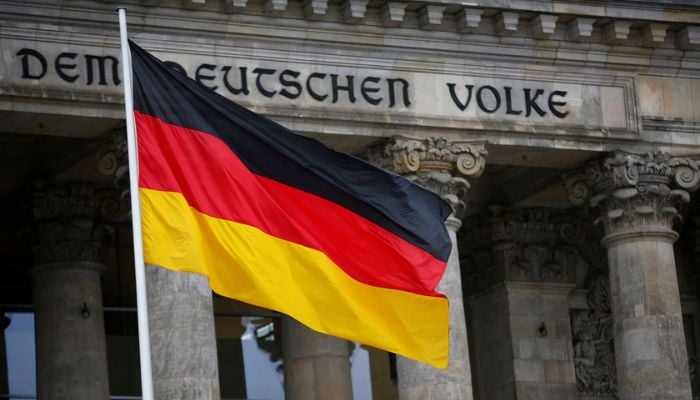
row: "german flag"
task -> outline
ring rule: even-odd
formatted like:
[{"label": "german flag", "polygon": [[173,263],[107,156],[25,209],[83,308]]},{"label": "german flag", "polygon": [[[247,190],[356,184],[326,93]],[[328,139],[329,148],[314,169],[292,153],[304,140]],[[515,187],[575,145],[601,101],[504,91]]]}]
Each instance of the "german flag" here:
[{"label": "german flag", "polygon": [[134,83],[134,103],[139,155],[139,190],[141,199],[145,262],[174,270],[206,274],[215,293],[251,304],[283,312],[319,332],[359,342],[444,368],[448,361],[448,300],[435,289],[443,274],[452,245],[443,223],[452,210],[439,196],[404,179],[357,158],[331,150],[315,140],[303,137],[214,93],[130,42]]}]

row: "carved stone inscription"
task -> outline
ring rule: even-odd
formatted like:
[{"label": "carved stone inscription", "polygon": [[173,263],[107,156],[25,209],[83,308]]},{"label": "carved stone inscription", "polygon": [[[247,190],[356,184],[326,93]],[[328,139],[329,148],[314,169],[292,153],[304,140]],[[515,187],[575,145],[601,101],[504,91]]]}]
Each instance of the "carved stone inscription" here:
[{"label": "carved stone inscription", "polygon": [[[411,123],[479,128],[505,122],[554,129],[561,127],[590,128],[629,131],[636,130],[632,82],[585,77],[559,75],[553,80],[546,76],[522,78],[517,74],[500,76],[493,71],[465,70],[454,66],[440,70],[425,70],[423,64],[391,59],[353,58],[334,54],[304,55],[278,54],[271,50],[257,49],[252,51],[233,47],[222,49],[196,49],[191,53],[149,48],[153,53],[172,67],[222,95],[264,113],[268,109],[286,109],[303,110],[300,115],[332,112],[336,118],[361,118],[371,121]],[[50,43],[11,38],[0,41],[0,51],[7,56],[0,63],[0,89],[11,94],[75,100],[98,99],[102,102],[119,102],[122,89],[121,58],[116,48],[78,44],[58,47]]]},{"label": "carved stone inscription", "polygon": [[[353,74],[340,75],[335,73],[318,72],[304,73],[300,70],[226,65],[203,63],[196,66],[193,73],[175,61],[165,61],[171,67],[213,90],[220,90],[229,95],[248,96],[253,92],[266,98],[282,97],[292,101],[304,95],[316,102],[338,103],[342,99],[352,104],[363,100],[367,105],[394,108],[399,102],[405,107],[410,107],[409,82],[402,78],[383,78],[375,76],[357,76]],[[50,60],[42,53],[30,48],[22,48],[15,54],[21,58],[21,79],[41,80],[49,73],[55,73],[60,80],[67,83],[82,83],[88,85],[119,85],[121,81],[118,69],[119,62],[116,57],[109,55],[104,56],[89,54],[80,55],[74,52],[62,52]]]},{"label": "carved stone inscription", "polygon": [[[299,70],[225,65],[201,63],[190,77],[213,90],[221,90],[234,95],[249,96],[252,90],[267,98],[280,96],[293,101],[305,93],[316,102],[338,103],[342,95],[350,103],[362,101],[369,105],[393,108],[399,103],[408,108],[411,104],[409,92],[410,82],[403,78],[384,78],[377,76],[357,76],[353,74],[341,75],[334,73],[317,72],[307,73]],[[465,84],[463,92],[456,88],[456,83],[447,81],[446,86],[452,101],[457,109],[464,111],[471,107],[488,114],[498,113],[528,117],[533,116],[545,117],[548,113],[562,120],[568,115],[566,98],[568,91],[556,89],[546,94],[544,89],[527,87],[516,91],[510,86],[501,86]],[[29,48],[22,48],[15,54],[21,58],[21,79],[42,80],[50,71],[66,83],[83,83],[87,85],[119,85],[121,81],[118,69],[119,62],[115,56],[86,54],[81,57],[75,52],[61,52],[52,61],[39,51]],[[187,70],[181,65],[172,61],[165,61],[169,65],[187,76]]]},{"label": "carved stone inscription", "polygon": [[[503,86],[499,88],[489,85],[484,85],[477,88],[472,84],[464,84],[464,96],[458,95],[455,83],[447,83],[451,98],[456,106],[464,112],[472,103],[472,97],[480,110],[489,114],[500,112],[509,115],[523,115],[527,117],[534,115],[545,116],[549,112],[557,118],[564,119],[570,112],[565,110],[567,105],[566,97],[568,92],[560,90],[555,90],[548,94],[542,89],[525,88],[515,92],[511,86]],[[519,103],[522,107],[517,107],[515,103]]]}]

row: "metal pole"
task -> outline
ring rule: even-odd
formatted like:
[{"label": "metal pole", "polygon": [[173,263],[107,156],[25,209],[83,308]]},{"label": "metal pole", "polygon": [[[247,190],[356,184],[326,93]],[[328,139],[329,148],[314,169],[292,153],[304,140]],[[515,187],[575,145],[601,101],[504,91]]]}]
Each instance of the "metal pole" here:
[{"label": "metal pole", "polygon": [[133,103],[133,92],[131,68],[131,60],[127,36],[126,11],[125,7],[118,7],[119,19],[125,106],[128,155],[132,219],[133,241],[136,286],[139,347],[142,396],[143,400],[154,400],[151,359],[145,269],[143,251],[143,240],[141,218],[141,206],[138,188],[138,170],[137,141],[135,130]]}]

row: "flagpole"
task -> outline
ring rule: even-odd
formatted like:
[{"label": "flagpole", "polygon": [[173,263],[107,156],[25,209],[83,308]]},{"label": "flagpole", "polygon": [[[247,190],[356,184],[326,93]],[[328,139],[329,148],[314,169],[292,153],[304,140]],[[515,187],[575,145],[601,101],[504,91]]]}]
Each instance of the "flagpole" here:
[{"label": "flagpole", "polygon": [[154,400],[152,374],[146,284],[145,269],[143,251],[143,240],[141,220],[141,206],[138,188],[138,172],[137,139],[135,133],[131,60],[127,37],[126,12],[125,7],[118,7],[118,13],[119,19],[125,106],[130,188],[130,194],[132,213],[132,227],[136,286],[139,346],[142,398],[144,400]]}]

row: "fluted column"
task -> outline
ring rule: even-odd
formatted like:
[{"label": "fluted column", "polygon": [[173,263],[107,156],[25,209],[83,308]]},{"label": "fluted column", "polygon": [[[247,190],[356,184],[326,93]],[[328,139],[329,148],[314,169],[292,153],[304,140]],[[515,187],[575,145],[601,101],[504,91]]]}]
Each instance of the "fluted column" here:
[{"label": "fluted column", "polygon": [[451,142],[444,138],[433,138],[421,140],[396,137],[369,150],[368,157],[371,161],[397,173],[441,195],[452,207],[453,213],[445,223],[453,245],[446,271],[437,289],[446,295],[450,302],[449,316],[450,330],[449,365],[443,370],[399,356],[397,361],[399,396],[402,400],[411,399],[472,399],[471,375],[458,252],[456,234],[461,225],[461,221],[465,208],[465,199],[470,185],[465,178],[479,176],[484,169],[486,152],[481,144]]},{"label": "fluted column", "polygon": [[679,207],[690,199],[688,191],[694,189],[700,178],[697,164],[693,160],[672,157],[664,153],[637,155],[618,151],[588,163],[582,171],[568,177],[566,181],[572,203],[586,205],[595,215],[604,228],[605,235],[601,242],[607,248],[609,265],[611,299],[614,322],[615,349],[619,397],[623,400],[691,399],[686,349],[673,245],[679,236],[673,229],[674,221],[680,219]]},{"label": "fluted column", "polygon": [[34,197],[34,215],[35,221],[33,254],[35,263],[32,270],[35,316],[37,372],[37,398],[44,400],[97,400],[109,398],[106,344],[103,315],[100,275],[104,267],[100,262],[99,252],[103,242],[110,234],[109,228],[97,222],[102,204],[94,188],[86,184],[73,183],[61,186],[52,186],[36,191]]},{"label": "fluted column", "polygon": [[322,400],[326,399],[343,400],[351,400],[353,396],[349,357],[350,353],[350,342],[313,331],[290,317],[286,316],[283,319],[283,347],[285,382],[285,399],[290,400]]},{"label": "fluted column", "polygon": [[[176,272],[153,265],[146,265],[146,280],[148,297],[149,325],[153,373],[154,393],[157,400],[186,399],[215,400],[220,398],[220,391],[212,293],[207,277],[199,274]],[[100,173],[114,176],[116,185],[122,190],[122,198],[128,199],[128,170],[125,138],[122,131],[116,131],[114,135],[98,152]]]}]

